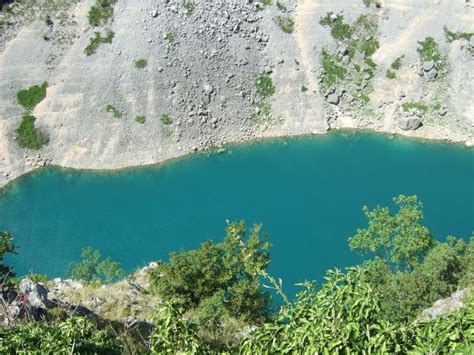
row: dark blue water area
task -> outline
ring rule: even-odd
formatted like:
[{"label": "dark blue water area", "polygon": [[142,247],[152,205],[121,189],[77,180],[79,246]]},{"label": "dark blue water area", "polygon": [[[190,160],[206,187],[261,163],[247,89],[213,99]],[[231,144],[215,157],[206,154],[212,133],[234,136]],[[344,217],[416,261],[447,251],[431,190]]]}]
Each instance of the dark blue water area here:
[{"label": "dark blue water area", "polygon": [[365,204],[372,208],[378,204],[392,206],[392,197],[401,194],[416,194],[424,204],[425,222],[438,239],[444,240],[447,235],[469,238],[474,228],[474,150],[447,144],[423,142],[366,133],[334,133],[327,136],[272,140],[241,146],[230,146],[225,153],[197,155],[157,166],[110,172],[92,172],[47,168],[21,178],[0,191],[0,229],[12,232],[19,247],[18,255],[6,259],[21,275],[31,271],[47,274],[51,277],[64,276],[70,262],[79,258],[82,247],[91,246],[118,261],[129,271],[158,259],[166,259],[169,252],[196,247],[206,239],[222,240],[227,220],[245,219],[248,224],[262,222],[272,244],[270,273],[284,280],[284,289],[292,295],[297,289],[295,283],[308,279],[320,280],[328,268],[343,268],[360,262],[361,258],[347,247],[347,239],[360,227],[367,226],[361,208]]}]

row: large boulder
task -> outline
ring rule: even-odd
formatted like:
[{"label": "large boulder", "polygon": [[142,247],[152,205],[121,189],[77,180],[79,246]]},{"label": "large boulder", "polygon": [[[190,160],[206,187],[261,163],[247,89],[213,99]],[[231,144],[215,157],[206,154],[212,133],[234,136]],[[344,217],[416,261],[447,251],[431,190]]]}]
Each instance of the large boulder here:
[{"label": "large boulder", "polygon": [[339,103],[339,97],[336,93],[332,93],[327,96],[327,102],[334,105],[338,105]]},{"label": "large boulder", "polygon": [[421,126],[422,122],[420,118],[418,117],[406,117],[398,120],[398,127],[403,130],[415,130]]},{"label": "large boulder", "polygon": [[431,71],[434,67],[435,66],[435,62],[433,60],[429,60],[429,61],[423,63],[422,67],[423,69],[423,71],[427,72]]},{"label": "large boulder", "polygon": [[419,318],[420,320],[427,321],[443,316],[447,315],[458,309],[466,307],[467,306],[471,291],[468,289],[462,289],[464,290],[459,290],[453,293],[450,297],[436,301],[433,306],[429,308],[424,310],[421,314]]},{"label": "large boulder", "polygon": [[42,309],[47,309],[52,306],[51,301],[48,300],[48,292],[46,288],[42,285],[31,280],[27,278],[20,280],[19,289],[20,293],[24,296],[25,299],[28,303],[30,307]]}]

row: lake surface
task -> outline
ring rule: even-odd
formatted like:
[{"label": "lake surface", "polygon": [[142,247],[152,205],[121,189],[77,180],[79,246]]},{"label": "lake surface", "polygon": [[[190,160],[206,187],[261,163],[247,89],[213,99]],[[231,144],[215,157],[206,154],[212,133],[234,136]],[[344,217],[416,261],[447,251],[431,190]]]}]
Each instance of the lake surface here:
[{"label": "lake surface", "polygon": [[49,168],[30,174],[0,191],[0,229],[14,233],[19,254],[6,260],[22,275],[31,271],[47,274],[51,277],[64,276],[70,262],[79,258],[82,247],[89,246],[100,249],[103,254],[121,262],[128,271],[168,255],[173,250],[194,248],[207,239],[221,240],[224,235],[225,221],[245,219],[248,223],[261,222],[270,235],[272,260],[270,271],[274,276],[283,278],[286,291],[294,293],[294,283],[309,279],[320,279],[328,268],[351,266],[361,260],[356,253],[349,250],[347,240],[358,228],[367,225],[361,206],[391,205],[391,197],[401,194],[417,194],[425,206],[425,223],[440,240],[449,235],[468,238],[474,229],[474,150],[440,143],[430,144],[366,133],[334,133],[326,136],[267,141],[243,146],[232,146],[223,154],[199,155],[158,166],[126,170],[111,173],[74,171]]}]

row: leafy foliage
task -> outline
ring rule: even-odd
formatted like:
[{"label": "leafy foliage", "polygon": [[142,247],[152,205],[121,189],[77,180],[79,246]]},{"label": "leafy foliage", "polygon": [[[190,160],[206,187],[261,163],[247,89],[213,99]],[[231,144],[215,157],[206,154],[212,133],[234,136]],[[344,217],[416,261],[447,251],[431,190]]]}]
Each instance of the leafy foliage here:
[{"label": "leafy foliage", "polygon": [[136,116],[135,120],[137,123],[144,124],[146,121],[146,117],[142,115],[140,116]]},{"label": "leafy foliage", "polygon": [[402,60],[404,56],[402,56],[397,58],[396,58],[394,62],[391,64],[391,68],[395,70],[399,70],[401,68],[402,64]]},{"label": "leafy foliage", "polygon": [[42,146],[48,144],[49,140],[48,136],[35,127],[35,123],[36,119],[33,115],[24,115],[20,124],[16,131],[18,134],[18,143],[20,147],[38,150],[42,148]]},{"label": "leafy foliage", "polygon": [[314,284],[304,283],[305,290],[298,294],[295,302],[288,305],[275,322],[267,323],[245,338],[242,343],[241,354],[270,353],[406,353],[410,351],[425,353],[449,352],[466,348],[474,341],[474,307],[472,303],[467,310],[458,311],[447,317],[436,318],[433,322],[404,324],[384,320],[378,296],[369,283],[363,281],[361,269],[350,268],[346,275],[337,271],[329,271],[324,284],[318,292]]},{"label": "leafy foliage", "polygon": [[194,12],[194,8],[195,6],[193,0],[182,0],[182,6],[184,7],[186,15],[189,16]]},{"label": "leafy foliage", "polygon": [[108,104],[106,107],[106,111],[112,114],[114,118],[121,118],[123,115],[123,113],[115,107],[112,105]]},{"label": "leafy foliage", "polygon": [[18,103],[28,110],[33,110],[37,104],[41,102],[46,96],[46,91],[48,84],[45,80],[41,85],[35,85],[27,89],[20,90],[17,94]]},{"label": "leafy foliage", "polygon": [[146,59],[139,59],[135,61],[135,67],[139,69],[142,69],[146,67],[148,63]]},{"label": "leafy foliage", "polygon": [[469,41],[474,35],[474,33],[472,32],[455,32],[451,31],[446,27],[448,26],[444,26],[444,30],[446,38],[447,38],[448,42],[451,42],[462,39]]},{"label": "leafy foliage", "polygon": [[176,40],[176,36],[175,34],[170,32],[166,34],[166,40],[171,44],[175,42]]},{"label": "leafy foliage", "polygon": [[421,60],[426,62],[432,60],[436,62],[442,59],[442,55],[441,55],[439,47],[436,41],[431,37],[426,37],[425,40],[418,42],[420,46],[417,50],[418,50]]},{"label": "leafy foliage", "polygon": [[280,1],[277,1],[276,4],[276,6],[280,11],[285,12],[288,10],[285,4]]},{"label": "leafy foliage", "polygon": [[347,72],[347,71],[344,67],[337,64],[336,59],[331,56],[327,51],[323,49],[322,54],[322,64],[324,71],[324,79],[323,83],[326,88],[330,87],[340,80],[342,80]]},{"label": "leafy foliage", "polygon": [[394,79],[396,78],[396,74],[395,71],[388,69],[386,72],[386,77],[390,79]]},{"label": "leafy foliage", "polygon": [[49,324],[42,322],[30,322],[19,325],[9,330],[2,330],[0,333],[0,353],[7,354],[106,354],[120,354],[120,346],[116,339],[104,330],[100,330],[90,321],[84,318],[72,317],[64,321],[56,324]]},{"label": "leafy foliage", "polygon": [[100,45],[100,44],[105,43],[112,43],[113,37],[114,39],[115,33],[112,31],[108,31],[106,36],[104,37],[101,36],[100,32],[96,32],[94,33],[94,37],[90,38],[90,42],[88,46],[85,49],[85,53],[88,57],[89,56],[95,53]]},{"label": "leafy foliage", "polygon": [[160,122],[164,125],[170,125],[172,123],[172,119],[171,118],[168,114],[165,113],[160,116]]},{"label": "leafy foliage", "polygon": [[97,0],[96,4],[91,7],[88,14],[89,24],[94,27],[97,27],[103,24],[106,24],[109,19],[113,14],[113,6],[117,0]]},{"label": "leafy foliage", "polygon": [[4,283],[10,279],[15,276],[12,267],[5,265],[3,260],[6,255],[11,254],[16,254],[16,247],[13,241],[13,237],[11,233],[5,232],[0,232],[0,283]]},{"label": "leafy foliage", "polygon": [[401,195],[392,199],[398,208],[398,211],[394,216],[387,207],[378,207],[371,212],[366,205],[363,210],[369,221],[368,227],[364,229],[358,229],[356,234],[348,240],[351,248],[359,250],[364,254],[370,253],[383,259],[388,262],[396,264],[400,268],[405,268],[412,269],[414,266],[427,251],[432,244],[433,240],[428,228],[420,224],[423,219],[422,204],[418,201],[416,196],[409,196]]},{"label": "leafy foliage", "polygon": [[269,257],[268,253],[269,243],[261,240],[260,236],[261,226],[256,224],[248,233],[244,222],[228,224],[226,231],[227,235],[223,242],[217,243],[206,241],[196,250],[170,254],[170,259],[168,263],[160,262],[157,268],[152,271],[151,282],[158,294],[166,300],[173,300],[183,306],[185,310],[199,307],[204,303],[215,303],[216,294],[224,293],[222,299],[225,308],[231,316],[248,321],[261,321],[267,317],[270,298],[269,294],[262,292],[258,278],[257,271],[266,269],[269,262]]},{"label": "leafy foliage", "polygon": [[353,33],[351,26],[343,21],[344,17],[340,14],[336,15],[331,12],[328,12],[325,17],[321,18],[319,23],[323,26],[331,27],[331,34],[334,39],[339,40],[350,39]]},{"label": "leafy foliage", "polygon": [[200,339],[198,335],[198,330],[195,324],[189,322],[183,318],[183,309],[171,303],[166,303],[158,308],[155,317],[155,327],[153,333],[149,336],[150,350],[151,354],[175,354],[179,353],[194,354],[203,354],[208,353],[208,348]]},{"label": "leafy foliage", "polygon": [[101,254],[99,250],[95,250],[90,247],[82,248],[81,256],[82,260],[71,263],[69,270],[69,273],[73,279],[78,279],[97,284],[104,282],[109,283],[123,278],[125,274],[121,267],[120,263],[114,261],[109,257],[101,261]]},{"label": "leafy foliage", "polygon": [[428,106],[422,102],[409,102],[402,104],[402,109],[406,112],[408,112],[413,109],[416,109],[420,111],[425,112],[428,110]]},{"label": "leafy foliage", "polygon": [[272,96],[275,92],[275,87],[273,83],[272,79],[269,75],[263,74],[257,78],[256,85],[256,90],[257,94],[263,97],[267,97]]},{"label": "leafy foliage", "polygon": [[292,18],[288,16],[277,16],[275,20],[276,23],[280,28],[283,32],[288,33],[292,33],[294,30],[294,26],[295,24],[293,18]]}]

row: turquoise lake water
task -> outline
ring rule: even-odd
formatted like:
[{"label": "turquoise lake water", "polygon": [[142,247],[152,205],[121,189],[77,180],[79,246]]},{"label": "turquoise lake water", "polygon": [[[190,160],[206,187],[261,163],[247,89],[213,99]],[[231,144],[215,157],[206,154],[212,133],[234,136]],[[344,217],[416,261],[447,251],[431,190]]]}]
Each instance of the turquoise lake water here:
[{"label": "turquoise lake water", "polygon": [[268,141],[242,146],[229,147],[225,154],[198,155],[158,166],[108,173],[75,171],[50,168],[33,173],[15,182],[0,192],[0,229],[14,233],[19,254],[6,260],[22,275],[31,270],[53,276],[64,276],[70,262],[79,258],[81,248],[87,246],[100,249],[104,255],[120,261],[128,271],[151,261],[166,257],[170,251],[194,248],[207,239],[221,240],[224,235],[225,221],[244,219],[249,223],[262,222],[270,235],[272,260],[270,271],[274,276],[283,278],[286,291],[294,293],[294,283],[309,279],[320,279],[328,268],[349,266],[361,259],[347,247],[347,238],[367,223],[361,209],[363,205],[391,205],[391,198],[399,194],[417,194],[425,206],[425,221],[437,238],[444,239],[447,235],[468,238],[474,229],[474,150],[447,144],[424,144],[420,142],[365,133],[335,133],[326,136]]}]

